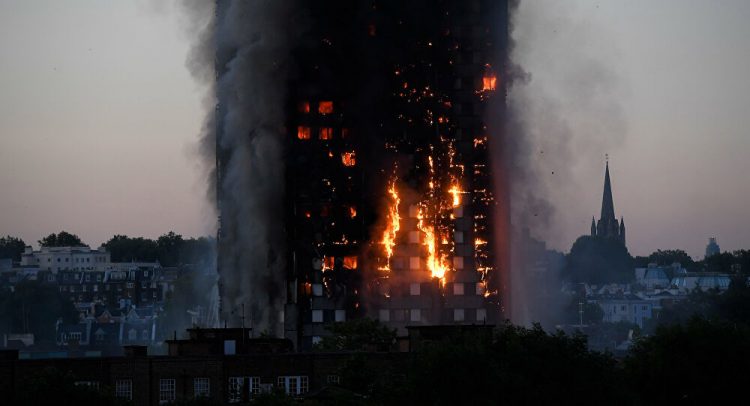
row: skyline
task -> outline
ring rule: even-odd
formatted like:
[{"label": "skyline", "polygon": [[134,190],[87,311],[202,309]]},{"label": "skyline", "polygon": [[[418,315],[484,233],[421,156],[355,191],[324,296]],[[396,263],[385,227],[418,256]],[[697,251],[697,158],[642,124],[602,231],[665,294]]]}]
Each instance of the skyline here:
[{"label": "skyline", "polygon": [[[738,1],[722,3],[721,8],[698,2],[630,2],[626,5],[577,1],[575,7],[562,7],[551,2],[523,3],[517,15],[515,38],[526,51],[519,60],[532,77],[529,89],[543,89],[564,117],[572,135],[563,162],[539,159],[550,200],[556,208],[555,226],[544,236],[552,248],[568,251],[576,237],[588,234],[591,216],[599,213],[604,173],[604,154],[609,153],[616,216],[624,216],[628,227],[628,247],[633,255],[646,255],[657,249],[682,249],[700,259],[709,237],[716,237],[723,250],[747,248],[750,235],[745,207],[750,195],[750,184],[740,177],[750,169],[743,155],[750,145],[745,129],[750,128],[750,88],[744,77],[750,66],[750,44],[745,43],[744,17],[750,16],[750,5]],[[7,1],[0,6],[0,116],[0,234],[18,236],[34,246],[38,238],[65,229],[95,247],[116,234],[154,238],[171,230],[186,236],[211,235],[215,219],[206,200],[195,150],[203,115],[201,90],[192,80],[184,64],[190,40],[180,23],[177,8],[140,2],[104,3],[81,1],[71,3]],[[565,76],[579,58],[597,60],[613,78],[609,95],[619,109],[624,124],[620,136],[597,139],[579,99],[566,100],[570,81],[586,79]],[[548,155],[555,153],[556,142],[541,138]]]}]

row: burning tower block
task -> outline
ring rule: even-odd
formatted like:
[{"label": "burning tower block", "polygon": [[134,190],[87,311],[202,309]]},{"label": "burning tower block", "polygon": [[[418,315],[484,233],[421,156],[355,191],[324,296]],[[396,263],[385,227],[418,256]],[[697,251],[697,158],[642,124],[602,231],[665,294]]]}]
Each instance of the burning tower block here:
[{"label": "burning tower block", "polygon": [[502,318],[501,270],[505,252],[496,252],[497,231],[492,220],[507,215],[497,207],[505,192],[494,189],[489,150],[494,131],[502,127],[505,99],[503,76],[506,57],[508,21],[507,2],[496,0],[379,0],[364,2],[331,0],[305,3],[306,28],[292,48],[286,99],[285,184],[283,228],[286,236],[286,293],[283,322],[285,336],[293,340],[300,349],[309,349],[327,333],[327,324],[366,316],[378,319],[403,333],[409,325],[472,324],[496,323]]}]

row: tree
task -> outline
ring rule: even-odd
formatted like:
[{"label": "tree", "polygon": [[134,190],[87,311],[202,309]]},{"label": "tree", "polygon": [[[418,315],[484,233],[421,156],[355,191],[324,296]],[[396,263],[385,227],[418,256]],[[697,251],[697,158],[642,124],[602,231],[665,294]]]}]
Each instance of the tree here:
[{"label": "tree", "polygon": [[750,329],[745,325],[720,322],[712,322],[702,318],[694,318],[686,323],[659,327],[654,335],[637,340],[624,362],[625,375],[633,393],[637,395],[636,404],[725,404],[727,400],[745,398],[745,386],[750,375],[746,367],[750,364],[750,348],[747,344],[750,340]]},{"label": "tree", "polygon": [[159,262],[164,266],[176,266],[180,263],[179,258],[184,242],[183,237],[171,231],[161,236],[157,240],[157,245],[159,252]]},{"label": "tree", "polygon": [[634,280],[633,259],[623,244],[614,239],[590,236],[582,236],[574,243],[568,256],[564,273],[572,282],[581,283],[626,283]]},{"label": "tree", "polygon": [[559,404],[572,399],[581,404],[622,404],[626,394],[621,384],[621,377],[613,358],[609,355],[588,351],[585,337],[578,335],[569,336],[561,332],[552,334],[545,332],[538,324],[531,328],[518,327],[507,323],[499,328],[490,343],[478,337],[474,339],[457,337],[453,340],[433,343],[417,354],[409,370],[407,397],[400,403],[420,405],[447,405],[460,404],[483,405],[508,404]]},{"label": "tree", "polygon": [[122,406],[131,405],[132,402],[114,397],[114,390],[110,387],[104,387],[97,389],[83,385],[76,385],[77,378],[71,371],[65,372],[53,367],[49,367],[22,380],[14,399],[8,399],[5,393],[3,401],[11,400],[11,405],[33,405],[37,406],[56,405],[83,405]]},{"label": "tree", "polygon": [[26,244],[22,239],[10,236],[0,238],[0,259],[5,259],[9,258],[18,263],[21,259],[21,256],[25,250]]},{"label": "tree", "polygon": [[16,285],[14,291],[0,291],[0,332],[11,333],[25,332],[34,333],[38,341],[53,340],[55,336],[55,325],[58,319],[62,318],[65,323],[78,323],[78,313],[70,301],[65,299],[55,287],[44,284],[38,281],[22,281]]},{"label": "tree", "polygon": [[200,237],[196,239],[190,238],[183,241],[179,251],[179,262],[183,265],[190,264],[200,266],[211,266],[212,268],[215,260],[215,246],[216,242],[214,238]]},{"label": "tree", "polygon": [[78,236],[74,234],[69,233],[65,231],[62,231],[57,234],[53,233],[45,237],[38,241],[39,245],[43,247],[79,247],[86,246]]},{"label": "tree", "polygon": [[674,263],[680,263],[684,268],[693,270],[695,262],[685,251],[677,249],[673,249],[671,250],[658,250],[650,255],[648,258],[648,263],[655,263],[661,266],[668,266]]},{"label": "tree", "polygon": [[122,235],[115,235],[103,245],[110,254],[112,262],[154,262],[158,260],[159,256],[159,249],[156,241],[142,237],[132,238]]},{"label": "tree", "polygon": [[716,254],[704,259],[703,264],[705,270],[711,272],[732,272],[732,265],[738,262],[733,254],[729,252],[724,252],[722,253]]},{"label": "tree", "polygon": [[386,351],[390,350],[395,342],[396,334],[396,330],[392,330],[378,321],[368,318],[362,318],[331,324],[325,328],[331,332],[331,336],[323,337],[316,349],[322,351]]},{"label": "tree", "polygon": [[[577,324],[582,320],[584,324],[596,324],[601,323],[604,315],[603,311],[599,305],[595,303],[590,303],[581,295],[575,295],[565,310],[566,316],[566,321],[571,324]],[[580,313],[581,309],[583,311],[582,316]]]}]

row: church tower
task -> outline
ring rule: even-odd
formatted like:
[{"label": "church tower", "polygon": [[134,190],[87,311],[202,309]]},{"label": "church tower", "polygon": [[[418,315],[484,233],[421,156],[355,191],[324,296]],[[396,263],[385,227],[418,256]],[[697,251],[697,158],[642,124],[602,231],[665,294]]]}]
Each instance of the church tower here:
[{"label": "church tower", "polygon": [[592,217],[591,235],[600,237],[617,239],[625,246],[625,229],[624,218],[618,222],[615,215],[608,161],[607,162],[605,172],[604,188],[602,202],[600,219],[596,223]]}]

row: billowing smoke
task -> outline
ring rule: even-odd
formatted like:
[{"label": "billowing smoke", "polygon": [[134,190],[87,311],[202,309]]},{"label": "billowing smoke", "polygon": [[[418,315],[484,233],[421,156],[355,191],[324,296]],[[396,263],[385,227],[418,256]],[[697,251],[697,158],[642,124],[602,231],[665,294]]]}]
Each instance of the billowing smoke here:
[{"label": "billowing smoke", "polygon": [[234,326],[238,326],[243,315],[245,327],[280,335],[285,292],[284,222],[283,213],[284,176],[283,153],[285,91],[293,32],[295,7],[292,0],[220,0],[215,3],[206,1],[184,1],[184,7],[201,29],[198,42],[194,44],[188,64],[195,78],[206,83],[213,97],[213,103],[207,103],[207,117],[202,138],[203,152],[207,162],[216,162],[217,175],[209,191],[211,200],[218,199],[220,212],[218,266],[221,277],[222,317]]},{"label": "billowing smoke", "polygon": [[[595,207],[598,202],[581,202],[584,188],[600,186],[581,181],[595,173],[599,180],[605,153],[612,153],[625,137],[625,122],[621,106],[623,94],[614,66],[616,44],[606,41],[607,34],[595,27],[572,2],[540,1],[525,1],[512,7],[510,59],[507,120],[502,154],[510,181],[511,219],[513,226],[513,263],[510,277],[512,320],[517,323],[558,319],[553,313],[561,307],[560,299],[550,296],[538,297],[539,282],[559,287],[560,268],[546,258],[534,258],[533,252],[544,252],[535,247],[526,246],[523,230],[529,229],[532,237],[543,240],[556,249],[568,250],[575,237],[587,233],[590,220],[580,206]],[[543,275],[535,275],[535,268],[547,268]]]}]

